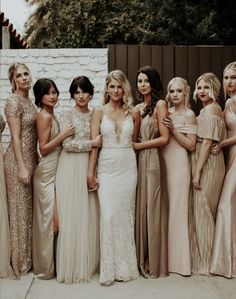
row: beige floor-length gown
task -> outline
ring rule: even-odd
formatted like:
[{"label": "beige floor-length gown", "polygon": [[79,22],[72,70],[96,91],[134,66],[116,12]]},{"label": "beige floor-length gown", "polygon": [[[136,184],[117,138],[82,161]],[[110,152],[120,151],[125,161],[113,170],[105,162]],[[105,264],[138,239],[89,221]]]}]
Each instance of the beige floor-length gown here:
[{"label": "beige floor-length gown", "polygon": [[[188,218],[191,173],[189,152],[184,147],[179,144],[173,135],[171,135],[169,143],[162,149],[162,152],[166,163],[167,171],[167,182],[169,206],[168,229],[168,268],[169,272],[174,272],[183,275],[191,275],[190,247],[189,238],[189,231]],[[197,125],[185,125],[185,118],[184,114],[172,114],[168,115],[172,118],[174,129],[179,132],[187,134],[197,134]]]},{"label": "beige floor-length gown", "polygon": [[[226,170],[226,175],[224,181],[218,208],[214,243],[211,270],[212,273],[224,276],[228,278],[236,277],[236,145],[234,144],[227,149]],[[236,137],[236,113],[232,109],[231,105],[232,105],[231,99],[229,99],[226,104],[225,119],[227,131],[227,138]]]},{"label": "beige floor-length gown", "polygon": [[[61,150],[61,146],[59,146],[49,154],[41,157],[34,175],[34,197],[33,220],[33,270],[34,274],[43,279],[48,279],[54,276],[55,272],[54,257],[54,244],[53,221],[55,202],[55,179],[58,160]],[[52,123],[50,139],[49,141],[53,140],[59,133],[59,122],[54,118],[52,118]]]},{"label": "beige floor-length gown", "polygon": [[[144,277],[150,277],[155,278],[168,275],[167,254],[167,213],[168,213],[166,197],[161,186],[161,172],[160,159],[158,149],[155,148],[151,149],[146,149],[139,151],[138,168],[138,179],[136,203],[136,224],[135,233],[137,257],[139,269]],[[157,137],[158,135],[158,129],[152,116],[147,115],[142,120],[140,130],[141,141],[147,141]]]},{"label": "beige floor-length gown", "polygon": [[89,281],[98,268],[99,262],[99,219],[98,200],[96,192],[88,192],[87,183],[87,173],[89,157],[89,151],[91,150],[90,133],[91,111],[84,114],[74,107],[69,110],[62,112],[60,119],[60,128],[63,130],[73,123],[76,128],[76,134],[63,140],[63,149],[59,158],[56,176],[56,185],[59,225],[59,230],[57,248],[57,280],[60,282],[72,283],[73,282],[85,282]]},{"label": "beige floor-length gown", "polygon": [[6,191],[4,171],[3,162],[3,149],[1,141],[2,133],[4,129],[5,125],[5,121],[4,121],[2,116],[0,113],[0,278],[9,277],[9,276],[13,276],[13,272],[10,265],[10,241],[9,230],[8,215],[7,202]]},{"label": "beige floor-length gown", "polygon": [[[209,275],[212,253],[213,242],[217,209],[225,171],[223,152],[220,152],[217,156],[209,155],[207,160],[205,163],[201,173],[201,177],[200,182],[201,188],[199,191],[192,187],[192,195],[190,201],[190,213],[189,217],[190,229],[190,238],[191,254],[192,272],[198,274]],[[204,107],[197,118],[198,132],[196,151],[191,154],[192,170],[193,175],[196,167],[203,138],[211,139],[215,141],[222,141],[226,136],[226,132],[225,123],[223,119],[215,115],[205,115]]]},{"label": "beige floor-length gown", "polygon": [[[32,213],[33,191],[33,183],[28,184],[24,184],[18,181],[18,168],[13,148],[12,139],[4,155],[4,161],[7,195],[9,214],[10,242],[11,250],[11,265],[16,276],[24,275],[29,271],[32,265],[32,258],[31,254],[32,248]],[[23,161],[32,178],[37,162],[37,133],[35,123],[35,119],[37,112],[36,108],[31,100],[25,100],[14,94],[6,101],[5,112],[7,120],[10,118],[19,118],[21,122],[21,145]]]}]

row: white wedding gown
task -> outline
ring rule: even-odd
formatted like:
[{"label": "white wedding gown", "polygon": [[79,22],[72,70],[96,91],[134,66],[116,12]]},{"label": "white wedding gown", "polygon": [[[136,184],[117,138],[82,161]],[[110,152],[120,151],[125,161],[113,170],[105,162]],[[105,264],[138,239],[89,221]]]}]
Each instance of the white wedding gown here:
[{"label": "white wedding gown", "polygon": [[[124,121],[115,123],[104,114],[101,123],[101,132],[103,143],[98,162],[98,175],[99,185],[98,194],[100,206],[100,246],[101,250],[100,271],[100,284],[111,284],[114,280],[121,281],[126,281],[134,279],[138,277],[136,253],[134,238],[135,195],[137,180],[137,169],[135,152],[132,147],[133,121],[129,114]],[[120,126],[120,132],[116,133],[119,128]]]}]

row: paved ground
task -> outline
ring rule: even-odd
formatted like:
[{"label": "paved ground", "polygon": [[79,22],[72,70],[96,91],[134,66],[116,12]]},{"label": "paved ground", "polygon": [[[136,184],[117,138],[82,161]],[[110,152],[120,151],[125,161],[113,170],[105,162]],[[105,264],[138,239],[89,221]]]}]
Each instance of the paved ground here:
[{"label": "paved ground", "polygon": [[140,276],[137,280],[131,281],[126,283],[118,282],[108,287],[100,286],[98,282],[98,275],[95,275],[91,282],[87,283],[73,284],[59,284],[55,279],[44,281],[33,277],[32,272],[18,280],[0,279],[0,299],[86,299],[134,299],[209,299],[236,299],[236,279],[227,279],[220,277],[207,277],[201,276],[183,277],[176,274],[172,274],[168,277],[156,279],[145,279]]}]

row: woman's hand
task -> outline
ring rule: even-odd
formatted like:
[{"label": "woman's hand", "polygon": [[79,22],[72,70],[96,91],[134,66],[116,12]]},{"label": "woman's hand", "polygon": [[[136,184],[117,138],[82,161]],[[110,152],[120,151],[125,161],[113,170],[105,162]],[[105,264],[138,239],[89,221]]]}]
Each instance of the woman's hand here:
[{"label": "woman's hand", "polygon": [[164,126],[168,128],[172,133],[174,129],[173,123],[170,117],[166,116],[168,117],[163,118],[163,122]]},{"label": "woman's hand", "polygon": [[99,183],[97,179],[94,175],[88,175],[87,178],[88,191],[93,191],[97,190],[98,186],[99,188]]},{"label": "woman's hand", "polygon": [[134,142],[131,144],[133,145],[133,149],[137,151],[140,150],[141,150],[140,143]]},{"label": "woman's hand", "polygon": [[29,184],[31,182],[31,178],[29,172],[25,166],[21,166],[23,167],[19,168],[18,174],[18,178],[19,182],[23,183],[24,184]]},{"label": "woman's hand", "polygon": [[71,124],[69,127],[68,127],[62,132],[63,138],[64,139],[75,134],[75,126]]},{"label": "woman's hand", "polygon": [[211,148],[210,150],[210,154],[215,155],[216,155],[221,151],[222,147],[221,143],[214,143]]},{"label": "woman's hand", "polygon": [[202,189],[201,188],[200,183],[200,173],[199,172],[195,172],[194,176],[193,177],[192,183],[194,188],[198,190]]}]

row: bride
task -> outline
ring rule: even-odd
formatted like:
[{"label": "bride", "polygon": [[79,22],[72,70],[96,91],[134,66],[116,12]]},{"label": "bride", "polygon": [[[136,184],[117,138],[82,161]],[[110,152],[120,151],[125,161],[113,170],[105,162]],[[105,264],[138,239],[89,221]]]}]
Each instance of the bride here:
[{"label": "bride", "polygon": [[137,170],[135,153],[132,147],[132,141],[136,141],[139,133],[140,120],[139,111],[132,107],[132,99],[130,83],[122,71],[115,70],[107,74],[104,99],[104,104],[102,108],[95,109],[92,119],[91,128],[91,138],[96,137],[99,133],[102,135],[103,143],[98,159],[97,178],[95,176],[95,167],[98,151],[93,147],[90,157],[88,175],[88,184],[90,189],[98,188],[98,194],[100,206],[100,247],[101,251],[100,270],[100,283],[103,285],[109,285],[116,281],[128,281],[137,278],[138,274],[134,236],[135,193],[137,181]]}]

